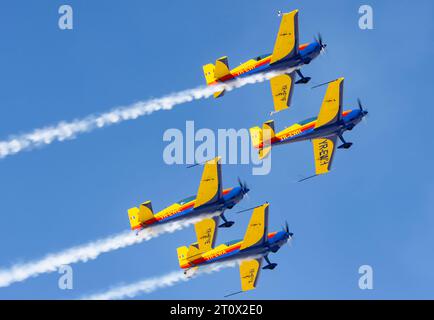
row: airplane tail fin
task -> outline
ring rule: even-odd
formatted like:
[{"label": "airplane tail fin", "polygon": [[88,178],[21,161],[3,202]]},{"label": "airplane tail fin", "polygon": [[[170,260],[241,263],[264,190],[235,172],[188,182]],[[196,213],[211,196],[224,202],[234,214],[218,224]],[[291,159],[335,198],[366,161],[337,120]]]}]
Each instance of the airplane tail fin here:
[{"label": "airplane tail fin", "polygon": [[207,85],[208,85],[216,81],[215,74],[215,66],[212,64],[207,64],[203,66],[203,70],[205,78]]},{"label": "airplane tail fin", "polygon": [[256,127],[250,128],[250,134],[252,141],[253,146],[259,150],[259,158],[262,159],[268,156],[271,151],[272,141],[275,137],[274,122],[273,120],[269,120],[263,124],[263,128]]},{"label": "airplane tail fin", "polygon": [[263,139],[262,129],[260,127],[256,126],[249,129],[250,134],[253,147],[259,149]]},{"label": "airplane tail fin", "polygon": [[177,248],[177,253],[178,257],[179,265],[181,268],[185,268],[188,264],[187,255],[188,249],[186,246],[182,246]]},{"label": "airplane tail fin", "polygon": [[[209,85],[218,81],[222,78],[230,74],[230,70],[229,69],[227,56],[217,59],[215,65],[211,64],[207,64],[203,66],[203,70],[207,85]],[[218,98],[223,96],[226,90],[222,90],[214,93],[214,98]]]},{"label": "airplane tail fin", "polygon": [[155,220],[152,207],[151,201],[147,201],[143,203],[142,203],[139,208],[135,207],[129,209],[128,212],[131,228],[133,230],[142,229],[145,225],[150,223],[150,222]]}]

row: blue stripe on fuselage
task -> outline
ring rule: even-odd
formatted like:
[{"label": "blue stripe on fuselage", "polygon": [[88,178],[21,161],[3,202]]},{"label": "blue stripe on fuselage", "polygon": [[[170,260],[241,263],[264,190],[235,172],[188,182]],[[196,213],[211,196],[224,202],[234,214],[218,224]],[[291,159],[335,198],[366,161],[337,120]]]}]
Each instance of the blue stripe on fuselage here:
[{"label": "blue stripe on fuselage", "polygon": [[[164,219],[160,220],[159,223],[161,223],[169,221],[183,217],[187,215],[201,214],[206,213],[212,213],[216,211],[222,206],[220,202],[215,205],[211,204],[207,210],[198,209],[193,207],[189,208]],[[223,195],[222,200],[225,204],[224,209],[228,207],[225,205],[230,205],[231,203],[236,204],[242,197],[241,187],[237,186],[232,188],[227,194]]]},{"label": "blue stripe on fuselage", "polygon": [[[298,140],[304,138],[306,138],[307,139],[310,134],[315,131],[315,128],[312,128],[298,134],[279,141],[278,143],[289,142],[287,141]],[[360,112],[360,110],[356,109],[352,110],[342,118],[346,122],[350,122],[359,116]]]}]

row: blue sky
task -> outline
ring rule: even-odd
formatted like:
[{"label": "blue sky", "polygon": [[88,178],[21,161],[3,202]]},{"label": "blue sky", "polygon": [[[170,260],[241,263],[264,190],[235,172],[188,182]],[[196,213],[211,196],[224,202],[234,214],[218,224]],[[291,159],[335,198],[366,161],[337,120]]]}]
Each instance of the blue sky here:
[{"label": "blue sky", "polygon": [[[360,96],[370,113],[370,119],[345,136],[355,144],[350,151],[337,151],[333,173],[299,184],[294,181],[313,172],[312,147],[308,142],[277,148],[273,152],[272,172],[267,176],[252,176],[250,165],[229,165],[223,167],[224,186],[233,186],[240,175],[251,187],[250,199],[240,204],[243,208],[270,201],[270,229],[277,229],[287,219],[296,237],[293,247],[284,248],[270,258],[279,266],[272,272],[263,272],[257,290],[236,297],[243,299],[345,299],[434,298],[434,216],[433,152],[430,127],[434,112],[431,106],[434,43],[432,14],[434,7],[433,1],[369,1],[374,10],[374,30],[364,31],[358,28],[359,1],[272,1],[231,1],[147,2],[137,1],[68,1],[74,10],[74,31],[62,31],[57,28],[58,8],[64,2],[3,1],[0,5],[0,27],[3,31],[0,46],[0,138],[71,119],[203,84],[202,65],[226,54],[232,67],[252,56],[271,51],[279,23],[276,12],[300,9],[300,36],[303,43],[321,31],[329,52],[302,70],[317,83],[345,76],[345,105],[352,107]],[[195,192],[202,171],[163,163],[163,132],[169,128],[185,128],[185,120],[194,120],[197,128],[246,128],[262,123],[272,106],[269,84],[263,83],[238,89],[219,100],[202,100],[83,135],[74,140],[49,146],[0,160],[0,215],[0,267],[6,267],[128,229],[127,208],[150,198],[156,210]],[[102,256],[93,262],[74,264],[74,290],[58,290],[56,273],[44,275],[0,289],[0,298],[72,299],[116,285],[163,274],[178,268],[175,247],[193,242],[193,228],[188,229]],[[138,297],[145,299],[218,299],[240,287],[237,269],[227,269],[218,273]],[[295,91],[292,109],[275,116],[276,129],[317,114],[325,89],[310,90],[310,86],[298,86]],[[236,226],[219,234],[218,243],[243,236],[250,213],[236,216]],[[358,267],[365,264],[372,265],[374,272],[374,290],[358,289]]]}]

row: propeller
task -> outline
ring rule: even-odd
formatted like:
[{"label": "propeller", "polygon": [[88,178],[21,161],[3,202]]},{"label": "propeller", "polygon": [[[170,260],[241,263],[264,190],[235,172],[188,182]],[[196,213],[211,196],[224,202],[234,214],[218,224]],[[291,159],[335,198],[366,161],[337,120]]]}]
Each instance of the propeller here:
[{"label": "propeller", "polygon": [[247,183],[242,181],[238,176],[238,182],[240,186],[241,190],[243,194],[243,195],[247,195],[247,193],[251,190],[248,187]]},{"label": "propeller", "polygon": [[321,50],[321,51],[325,50],[325,49],[327,46],[328,45],[324,43],[323,40],[322,36],[319,32],[318,34],[315,38],[316,42],[319,43]]},{"label": "propeller", "polygon": [[[285,226],[283,228],[284,232],[286,232],[289,236],[290,239],[288,240],[292,240],[294,236],[294,233],[290,232],[289,230],[289,226],[287,221],[285,221]],[[291,242],[289,241],[288,241],[289,243]]]},{"label": "propeller", "polygon": [[363,116],[364,117],[368,115],[368,111],[365,109],[364,109],[360,98],[357,99],[358,106]]}]

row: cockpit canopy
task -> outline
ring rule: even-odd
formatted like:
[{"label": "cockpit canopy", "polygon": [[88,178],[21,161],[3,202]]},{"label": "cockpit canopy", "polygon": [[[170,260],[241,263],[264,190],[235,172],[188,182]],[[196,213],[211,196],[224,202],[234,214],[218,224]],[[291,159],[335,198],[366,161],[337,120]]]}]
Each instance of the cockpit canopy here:
[{"label": "cockpit canopy", "polygon": [[255,58],[254,59],[254,60],[259,61],[271,55],[271,53],[266,53],[268,54],[265,54],[258,56]]},{"label": "cockpit canopy", "polygon": [[183,205],[189,202],[190,202],[195,199],[196,196],[191,196],[189,197],[188,197],[177,202],[179,205]]}]

